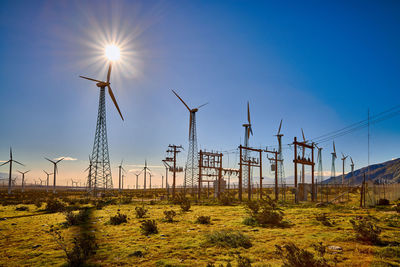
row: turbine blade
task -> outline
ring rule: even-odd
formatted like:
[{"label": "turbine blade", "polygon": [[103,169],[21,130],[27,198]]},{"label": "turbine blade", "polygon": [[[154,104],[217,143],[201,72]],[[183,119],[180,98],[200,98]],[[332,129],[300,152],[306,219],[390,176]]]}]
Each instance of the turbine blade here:
[{"label": "turbine blade", "polygon": [[14,162],[23,166],[25,166],[25,165],[15,160],[11,160]]},{"label": "turbine blade", "polygon": [[112,90],[110,86],[111,85],[107,85],[109,94],[111,98],[114,103],[114,104],[118,111],[120,115],[122,120],[124,121],[124,119],[118,105]]},{"label": "turbine blade", "polygon": [[333,140],[333,145],[334,153],[336,154],[335,144]]},{"label": "turbine blade", "polygon": [[281,130],[282,123],[282,119],[281,119],[278,131],[278,134],[276,135],[279,135]]},{"label": "turbine blade", "polygon": [[107,75],[107,83],[111,82],[110,81],[110,78],[112,66],[111,61],[110,63]]},{"label": "turbine blade", "polygon": [[98,80],[83,76],[78,76],[84,79],[90,80],[96,82],[105,83],[102,81]]},{"label": "turbine blade", "polygon": [[6,162],[5,162],[2,164],[0,166],[2,166],[10,162],[10,160]]},{"label": "turbine blade", "polygon": [[190,140],[190,136],[192,127],[192,112],[190,112],[190,116],[189,131],[189,138]]},{"label": "turbine blade", "polygon": [[352,159],[352,157],[350,157],[352,163],[354,166],[354,163]]},{"label": "turbine blade", "polygon": [[54,165],[55,162],[45,157],[45,159],[53,163]]},{"label": "turbine blade", "polygon": [[65,157],[62,158],[57,161],[56,160],[56,164],[65,159],[63,158]]},{"label": "turbine blade", "polygon": [[249,105],[249,101],[248,100],[247,107],[247,111],[248,123],[251,124],[250,113]]},{"label": "turbine blade", "polygon": [[196,108],[199,109],[204,106],[210,103],[208,102],[206,103],[201,105]]},{"label": "turbine blade", "polygon": [[251,125],[249,126],[249,130],[251,134],[252,136],[253,134],[253,133]]},{"label": "turbine blade", "polygon": [[303,129],[301,128],[303,140],[305,142],[306,141]]},{"label": "turbine blade", "polygon": [[173,90],[171,91],[179,98],[177,99],[181,99],[180,100],[186,107],[190,112],[191,110],[188,106],[177,93]]},{"label": "turbine blade", "polygon": [[12,159],[12,148],[10,146],[10,159]]}]

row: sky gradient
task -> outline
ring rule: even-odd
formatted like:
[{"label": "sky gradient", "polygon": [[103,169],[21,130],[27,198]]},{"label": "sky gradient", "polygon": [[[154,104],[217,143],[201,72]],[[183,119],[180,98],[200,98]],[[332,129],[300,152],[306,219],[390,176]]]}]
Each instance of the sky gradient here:
[{"label": "sky gradient", "polygon": [[[114,185],[117,185],[117,166],[122,159],[134,171],[147,160],[155,175],[153,184],[160,184],[164,169],[159,167],[169,143],[187,147],[189,113],[172,93],[174,88],[191,107],[210,102],[197,113],[197,132],[199,148],[232,152],[225,160],[232,169],[239,160],[235,150],[243,139],[243,125],[246,121],[246,104],[249,100],[254,134],[250,139],[250,144],[255,147],[277,145],[275,134],[282,118],[283,144],[292,143],[294,135],[300,138],[302,127],[307,139],[322,135],[366,118],[368,107],[372,115],[399,104],[400,42],[398,31],[400,24],[400,2],[396,1],[250,1],[2,1],[0,11],[0,78],[2,82],[0,93],[0,161],[8,160],[9,146],[13,146],[14,158],[33,171],[27,175],[28,183],[45,176],[42,169],[51,170],[52,166],[43,157],[55,158],[65,156],[77,159],[60,163],[58,178],[61,184],[70,179],[84,181],[88,158],[92,149],[96,123],[99,92],[97,87],[90,82],[79,78],[79,74],[105,80],[106,66],[101,59],[102,45],[115,37],[125,44],[121,62],[113,71],[111,79],[113,89],[125,120],[121,120],[109,97],[106,98],[108,138]],[[371,126],[371,164],[399,157],[400,145],[400,115]],[[338,154],[342,152],[353,157],[357,169],[367,164],[367,131],[363,129],[335,140]],[[293,176],[292,149],[285,147],[284,154],[286,176]],[[330,172],[330,155],[332,143],[323,143],[323,171]],[[186,154],[181,152],[178,163],[184,167]],[[135,175],[130,172],[126,184],[132,186]],[[263,175],[272,177],[267,167]],[[0,172],[8,172],[8,167],[2,166]],[[337,173],[342,169],[338,159]]]}]

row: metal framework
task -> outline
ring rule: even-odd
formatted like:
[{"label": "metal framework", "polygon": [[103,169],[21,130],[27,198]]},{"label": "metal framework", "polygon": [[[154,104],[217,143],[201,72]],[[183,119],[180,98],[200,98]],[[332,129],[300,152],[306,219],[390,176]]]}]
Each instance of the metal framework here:
[{"label": "metal framework", "polygon": [[[209,182],[214,182],[214,180],[206,180],[202,177],[213,177],[217,178],[218,183],[217,190],[217,198],[220,199],[221,190],[222,170],[223,172],[222,163],[223,153],[209,152],[200,150],[199,155],[199,169],[198,192],[198,199],[200,199],[201,195],[202,183],[206,181],[209,185]],[[208,170],[213,170],[213,173],[204,173]]]},{"label": "metal framework", "polygon": [[[179,172],[183,172],[183,168],[181,167],[177,167],[176,164],[176,158],[177,154],[181,152],[182,146],[172,145],[167,146],[169,147],[167,151],[166,151],[169,155],[173,155],[172,156],[168,156],[162,161],[169,167],[169,171],[173,172],[172,194],[172,198],[175,198],[176,190],[176,173]],[[172,166],[169,164],[172,163]],[[168,193],[169,195],[169,191],[168,189]]]},{"label": "metal framework", "polygon": [[99,106],[98,111],[97,123],[94,142],[91,158],[92,162],[91,161],[92,166],[90,170],[91,171],[88,178],[88,183],[91,187],[88,189],[95,193],[99,188],[104,190],[113,188],[113,186],[108,147],[106,121],[105,91],[105,87],[104,86],[100,88]]},{"label": "metal framework", "polygon": [[195,188],[198,181],[198,152],[197,140],[196,127],[196,114],[197,110],[190,110],[190,119],[189,140],[189,144],[186,165],[185,167],[184,186],[185,191],[187,187],[191,189],[192,196],[194,193]]},{"label": "metal framework", "polygon": [[283,160],[279,159],[279,157],[280,153],[277,151],[269,151],[267,148],[265,151],[266,153],[270,153],[274,155],[273,159],[267,156],[267,157],[269,160],[274,162],[273,168],[270,168],[274,170],[275,174],[275,199],[278,200],[279,196],[279,189],[278,184],[279,186],[278,173],[278,164]]},{"label": "metal framework", "polygon": [[[299,142],[297,141],[297,137],[294,137],[294,143],[293,141],[294,149],[294,185],[296,189],[295,199],[296,203],[299,201],[298,175],[297,170],[297,164],[301,164],[303,169],[304,169],[304,165],[312,166],[310,167],[312,168],[311,175],[311,180],[312,184],[311,189],[311,197],[313,202],[315,199],[314,173],[314,165],[315,167],[314,158],[314,142],[310,145],[305,142]],[[306,149],[310,149],[311,151],[311,160],[309,157],[308,159],[303,156],[298,155],[298,148],[302,149],[302,155],[304,155]],[[304,199],[305,195],[305,185],[303,181],[301,182],[303,182],[302,186],[304,190],[300,190],[301,195],[301,199]],[[304,175],[304,170],[303,173]]]},{"label": "metal framework", "polygon": [[[242,192],[243,178],[244,178],[245,181],[247,179],[248,200],[251,200],[251,179],[250,172],[246,173],[247,177],[243,176],[243,169],[249,169],[252,167],[258,167],[260,171],[260,199],[262,199],[262,182],[263,178],[262,173],[262,149],[258,149],[247,147],[240,145],[239,147],[240,153],[239,174],[239,200],[242,201],[242,196],[243,190]],[[246,151],[249,152],[249,151],[258,152],[259,154],[259,158],[254,158],[243,156],[247,155]]]}]

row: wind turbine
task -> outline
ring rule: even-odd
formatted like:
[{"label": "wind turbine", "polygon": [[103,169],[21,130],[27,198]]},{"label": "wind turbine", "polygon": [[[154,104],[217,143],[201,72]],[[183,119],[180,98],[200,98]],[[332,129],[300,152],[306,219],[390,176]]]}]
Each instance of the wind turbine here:
[{"label": "wind turbine", "polygon": [[123,160],[121,160],[121,162],[119,166],[118,165],[119,171],[119,191],[121,194],[121,182],[123,185],[122,177],[122,175],[121,177],[123,170],[125,173],[125,170],[122,166]]},{"label": "wind turbine", "polygon": [[89,171],[88,174],[88,178],[87,183],[88,189],[90,192],[92,185],[92,181],[91,177],[92,171],[92,160],[89,154],[89,164],[88,168],[85,169],[84,172]]},{"label": "wind turbine", "polygon": [[65,158],[62,158],[56,161],[51,160],[47,158],[44,158],[47,160],[52,163],[53,163],[54,167],[53,175],[54,175],[53,188],[53,192],[55,195],[56,191],[56,173],[58,173],[57,164]]},{"label": "wind turbine", "polygon": [[48,192],[49,182],[49,176],[53,174],[54,173],[49,173],[44,170],[43,170],[47,176],[46,188],[46,192]]},{"label": "wind turbine", "polygon": [[194,194],[194,190],[198,181],[198,156],[197,145],[196,122],[196,112],[202,107],[209,103],[202,104],[196,108],[191,109],[173,89],[172,91],[188,110],[190,114],[189,121],[189,144],[188,155],[185,169],[184,184],[184,190],[188,185],[192,190],[192,194]]},{"label": "wind turbine", "polygon": [[18,170],[19,174],[20,172],[22,176],[22,185],[21,183],[22,187],[22,192],[24,192],[25,178],[25,174],[29,172],[30,172],[30,170],[23,172],[22,172]]},{"label": "wind turbine", "polygon": [[346,156],[342,153],[341,152],[342,156],[342,159],[341,157],[343,169],[341,170],[343,170],[342,175],[342,185],[344,185],[344,181],[345,169],[345,160],[346,160],[348,156]]},{"label": "wind turbine", "polygon": [[12,190],[12,163],[14,162],[23,166],[24,166],[23,164],[15,160],[13,160],[12,154],[12,150],[10,146],[10,159],[2,164],[0,166],[2,166],[9,163],[9,181],[8,190],[8,194],[11,194]]},{"label": "wind turbine", "polygon": [[122,120],[124,119],[116,100],[113,92],[110,86],[110,81],[112,65],[112,61],[119,59],[119,49],[114,45],[106,47],[106,56],[108,57],[109,63],[108,72],[106,81],[103,81],[83,76],[79,77],[96,82],[96,86],[100,88],[100,92],[98,113],[96,131],[92,153],[93,173],[90,174],[90,179],[94,179],[94,183],[90,182],[91,190],[95,193],[97,187],[103,187],[104,190],[113,188],[113,184],[112,180],[107,138],[106,121],[105,90],[105,88],[108,87],[108,92]]},{"label": "wind turbine", "polygon": [[136,189],[138,189],[138,178],[142,171],[138,173],[133,174],[136,176]]},{"label": "wind turbine", "polygon": [[[250,134],[253,135],[251,120],[250,113],[249,102],[247,102],[247,123],[241,125],[245,128],[244,145],[245,147],[249,147],[249,142]],[[251,176],[251,171],[250,166],[248,166],[244,165],[243,172],[243,176],[241,177],[244,177],[242,184],[243,182],[243,188],[248,190],[251,185],[251,181],[250,182]],[[244,149],[244,159],[247,160],[248,156],[248,150]]]},{"label": "wind turbine", "polygon": [[147,160],[145,160],[145,165],[142,171],[144,171],[144,190],[146,190],[146,176],[147,170],[150,174],[151,172],[151,171],[147,166]]},{"label": "wind turbine", "polygon": [[335,165],[335,161],[337,157],[336,153],[335,144],[333,140],[333,152],[331,153],[332,157],[331,173],[331,178],[334,179],[336,178]]},{"label": "wind turbine", "polygon": [[351,161],[351,166],[350,164],[351,168],[352,178],[354,177],[354,163],[352,159],[352,157],[350,157]]},{"label": "wind turbine", "polygon": [[40,182],[40,186],[42,186],[43,180],[40,178],[39,177]]}]

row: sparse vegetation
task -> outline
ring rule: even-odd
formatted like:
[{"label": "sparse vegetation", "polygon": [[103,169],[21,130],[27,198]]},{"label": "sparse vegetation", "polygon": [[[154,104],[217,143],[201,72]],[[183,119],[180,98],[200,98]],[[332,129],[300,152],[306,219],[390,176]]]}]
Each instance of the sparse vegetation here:
[{"label": "sparse vegetation", "polygon": [[299,248],[293,243],[288,243],[282,246],[275,244],[276,250],[276,254],[280,256],[283,261],[282,267],[326,267],[330,266],[324,258],[315,258],[314,254],[304,249]]},{"label": "sparse vegetation", "polygon": [[53,198],[51,198],[47,200],[46,205],[46,211],[50,213],[62,212],[66,210],[66,208],[65,204],[64,204],[57,199]]},{"label": "sparse vegetation", "polygon": [[148,211],[145,207],[144,209],[144,205],[143,207],[135,207],[136,217],[137,218],[144,218],[144,217]]},{"label": "sparse vegetation", "polygon": [[250,218],[245,218],[243,223],[247,225],[253,225],[251,226],[257,225],[263,227],[267,227],[276,226],[281,227],[285,225],[283,222],[283,212],[271,198],[267,197],[266,199],[258,201],[250,201],[246,203],[246,208]]},{"label": "sparse vegetation", "polygon": [[21,207],[16,207],[15,210],[18,211],[28,211],[29,209],[29,207],[25,206],[19,206]]},{"label": "sparse vegetation", "polygon": [[84,223],[88,220],[89,214],[88,209],[84,209],[80,211],[76,214],[72,213],[74,212],[68,211],[65,216],[66,220],[66,223],[64,223],[68,226],[79,225]]},{"label": "sparse vegetation", "polygon": [[176,216],[176,212],[173,210],[167,210],[169,211],[164,211],[165,219],[165,221],[169,222],[173,222],[173,218]]},{"label": "sparse vegetation", "polygon": [[378,205],[382,206],[386,206],[390,205],[390,201],[388,199],[382,198],[384,199],[379,199],[378,201]]},{"label": "sparse vegetation", "polygon": [[218,231],[215,231],[206,235],[206,244],[212,246],[226,247],[233,248],[243,247],[244,248],[249,248],[253,245],[252,244],[249,237],[243,234],[239,231],[229,230],[222,230]]},{"label": "sparse vegetation", "polygon": [[198,218],[197,216],[196,223],[203,224],[210,224],[211,222],[210,216],[199,216]]},{"label": "sparse vegetation", "polygon": [[144,220],[141,225],[140,227],[141,231],[144,235],[157,234],[158,232],[157,224],[156,224],[155,220]]},{"label": "sparse vegetation", "polygon": [[316,220],[320,222],[325,226],[331,227],[335,224],[334,221],[332,221],[328,218],[326,213],[321,213],[323,214],[317,214],[316,216]]},{"label": "sparse vegetation", "polygon": [[375,220],[372,219],[371,216],[359,216],[354,219],[355,220],[350,220],[351,225],[352,223],[353,228],[356,233],[356,238],[361,241],[370,242],[374,244],[376,244],[380,242],[379,236],[381,233],[381,228],[375,224]]},{"label": "sparse vegetation", "polygon": [[110,221],[109,221],[111,225],[119,225],[123,223],[126,223],[127,221],[127,216],[126,214],[122,214],[119,212],[118,211],[117,215],[113,216],[110,217]]}]

